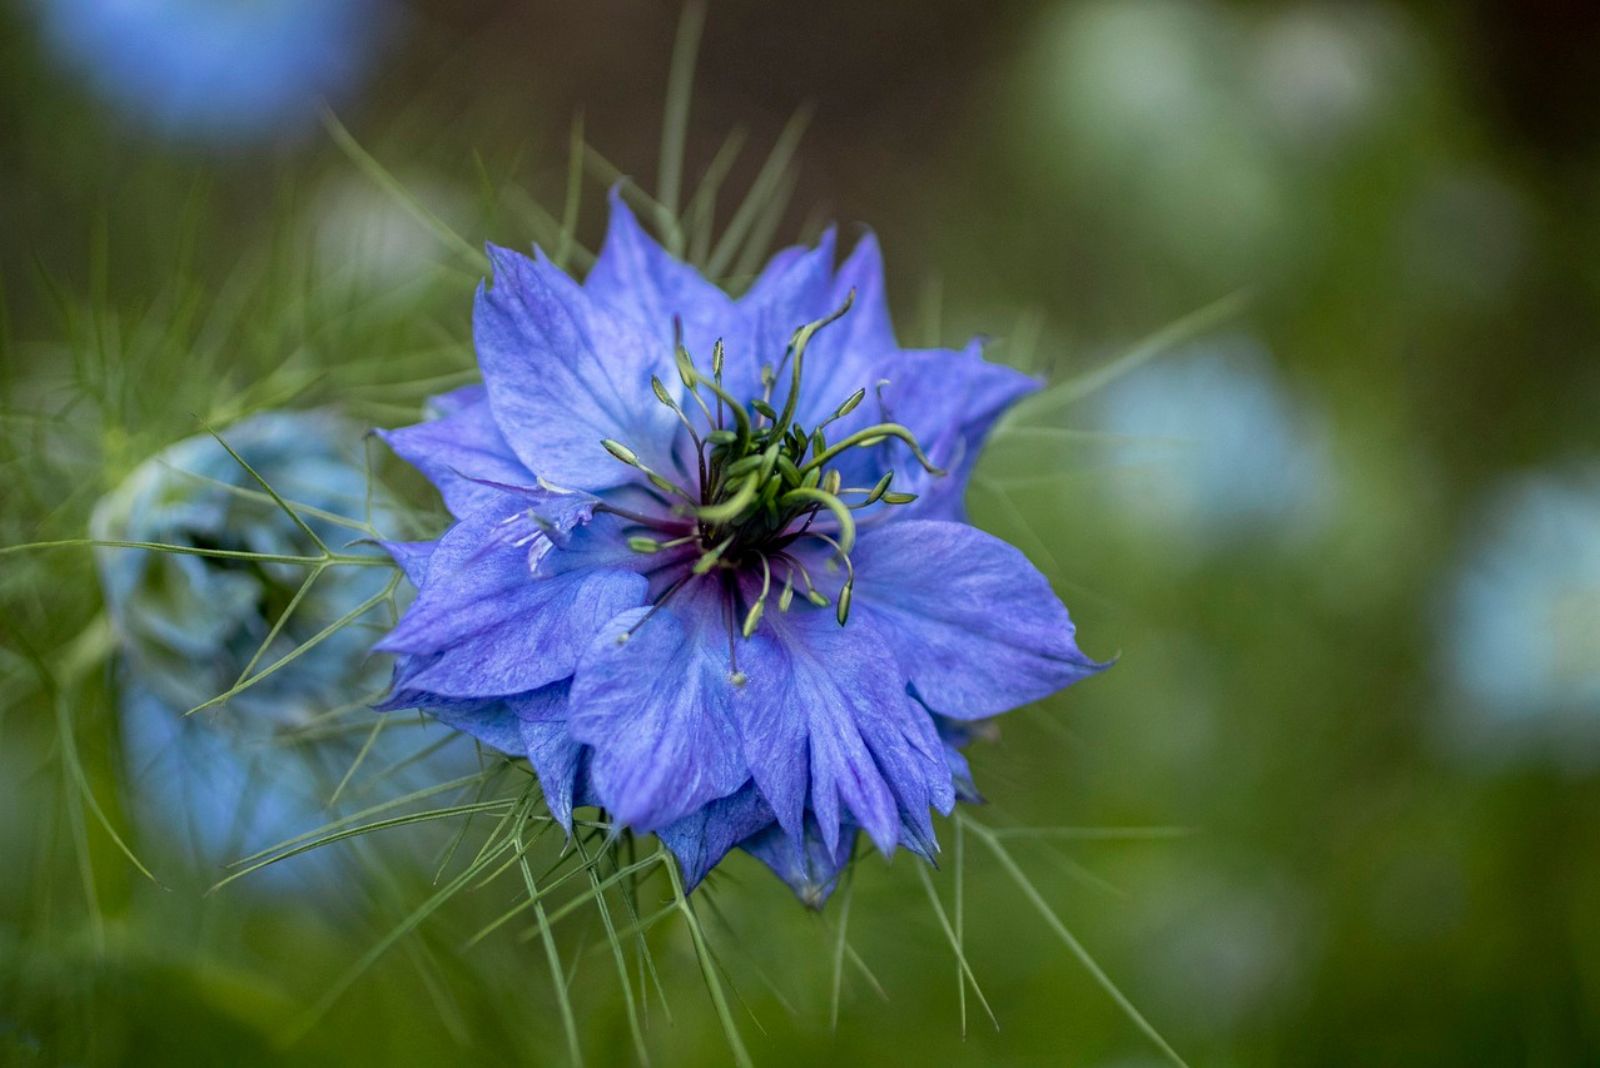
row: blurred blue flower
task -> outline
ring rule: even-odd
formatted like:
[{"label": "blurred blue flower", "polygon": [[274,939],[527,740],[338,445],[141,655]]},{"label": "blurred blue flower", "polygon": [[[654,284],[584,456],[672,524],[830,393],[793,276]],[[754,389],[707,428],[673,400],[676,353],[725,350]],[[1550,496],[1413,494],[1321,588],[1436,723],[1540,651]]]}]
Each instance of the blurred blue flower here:
[{"label": "blurred blue flower", "polygon": [[1491,493],[1450,587],[1444,618],[1443,661],[1457,695],[1449,707],[1449,721],[1458,741],[1500,758],[1541,752],[1573,765],[1591,766],[1600,755],[1600,473],[1589,471],[1531,473],[1510,479]]},{"label": "blurred blue flower", "polygon": [[1101,670],[1078,649],[1067,610],[1020,551],[966,524],[961,500],[967,475],[995,419],[1037,383],[977,351],[903,350],[892,335],[877,244],[867,236],[836,269],[831,231],[816,248],[783,250],[737,301],[656,245],[616,197],[602,256],[581,286],[545,259],[491,248],[495,284],[479,288],[473,331],[486,383],[440,398],[441,418],[384,435],[393,448],[437,484],[458,522],[436,542],[392,546],[421,592],[380,649],[398,655],[392,708],[422,707],[500,749],[529,756],[554,815],[569,824],[573,804],[600,804],[622,826],[661,835],[693,885],[736,844],[764,860],[812,905],[824,900],[861,829],[885,855],[900,845],[931,859],[936,848],[929,809],[947,814],[970,781],[939,718],[967,721],[1002,713]]},{"label": "blurred blue flower", "polygon": [[[97,558],[107,609],[120,651],[121,722],[132,788],[141,816],[164,829],[182,831],[197,858],[210,862],[308,830],[324,821],[326,800],[365,738],[364,732],[317,743],[289,744],[293,732],[336,709],[370,700],[384,688],[382,667],[366,662],[381,605],[231,699],[226,706],[186,717],[184,713],[232,687],[254,660],[254,671],[269,666],[385,588],[390,572],[384,567],[332,567],[318,578],[262,656],[255,655],[307,576],[302,565],[101,547]],[[177,443],[137,467],[93,512],[93,537],[284,555],[315,553],[309,539],[212,436],[203,434]],[[222,436],[278,493],[300,506],[361,521],[367,492],[359,427],[325,413],[268,413],[223,429]],[[361,532],[305,512],[308,524],[326,544],[343,551]],[[396,758],[392,743],[380,749],[385,763]],[[405,753],[421,748],[413,735]],[[395,743],[410,731],[393,730]]]},{"label": "blurred blue flower", "polygon": [[1113,450],[1118,463],[1129,468],[1118,473],[1113,492],[1144,526],[1171,538],[1208,547],[1265,533],[1279,534],[1315,523],[1325,516],[1336,485],[1322,424],[1316,413],[1293,398],[1278,376],[1267,350],[1246,336],[1234,336],[1196,344],[1162,357],[1109,387],[1101,396],[1096,421],[1100,429],[1124,437]]},{"label": "blurred blue flower", "polygon": [[243,142],[293,130],[314,118],[317,100],[349,92],[365,76],[383,31],[385,7],[379,0],[43,0],[37,7],[46,40],[70,72],[124,114],[167,135],[217,142]]}]

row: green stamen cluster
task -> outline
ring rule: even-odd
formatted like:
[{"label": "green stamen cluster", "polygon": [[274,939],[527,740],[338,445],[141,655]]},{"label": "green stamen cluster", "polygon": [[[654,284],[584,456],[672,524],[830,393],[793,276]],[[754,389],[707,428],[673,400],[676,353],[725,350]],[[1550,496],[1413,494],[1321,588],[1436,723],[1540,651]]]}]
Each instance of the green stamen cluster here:
[{"label": "green stamen cluster", "polygon": [[[650,553],[691,545],[700,549],[687,577],[670,587],[658,606],[691,578],[719,572],[731,589],[737,572],[760,570],[762,590],[747,610],[740,632],[747,638],[758,628],[773,587],[774,566],[786,570],[777,600],[779,612],[788,612],[798,584],[808,601],[822,608],[831,603],[788,547],[805,537],[828,544],[847,577],[834,606],[839,624],[847,622],[855,579],[850,557],[856,536],[854,512],[880,502],[900,506],[916,499],[914,494],[893,491],[891,471],[870,487],[843,487],[841,473],[828,465],[850,449],[875,447],[892,438],[904,441],[925,470],[941,476],[909,429],[892,421],[875,424],[830,443],[826,428],[851,412],[865,399],[866,389],[858,389],[815,427],[806,428],[796,421],[807,346],[816,333],[841,318],[853,304],[854,292],[838,310],[795,331],[778,366],[762,368],[763,395],[744,404],[729,395],[723,386],[724,349],[720,340],[713,347],[710,376],[701,371],[682,344],[680,326],[675,351],[678,375],[705,424],[702,429],[658,377],[651,380],[656,399],[677,414],[695,446],[699,487],[691,489],[646,466],[628,446],[608,439],[601,443],[613,457],[640,470],[671,508],[674,517],[658,519],[614,509],[640,525],[671,537],[634,536],[627,543],[635,552]],[[790,385],[781,411],[772,405],[774,388],[787,365]],[[817,530],[814,525],[824,512],[835,521],[836,530]]]}]

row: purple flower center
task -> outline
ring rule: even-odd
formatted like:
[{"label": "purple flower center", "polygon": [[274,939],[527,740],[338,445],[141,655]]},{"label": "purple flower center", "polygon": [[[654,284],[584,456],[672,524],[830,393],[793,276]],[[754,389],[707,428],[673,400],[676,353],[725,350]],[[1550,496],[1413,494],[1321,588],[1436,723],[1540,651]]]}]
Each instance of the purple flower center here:
[{"label": "purple flower center", "polygon": [[[854,450],[872,449],[894,439],[903,441],[926,471],[941,476],[909,429],[897,422],[877,422],[830,443],[826,430],[861,404],[867,389],[858,389],[813,428],[797,422],[807,344],[816,333],[846,315],[854,301],[853,291],[837,311],[796,329],[779,363],[761,368],[762,396],[742,402],[730,395],[723,386],[724,349],[720,340],[713,348],[710,376],[699,370],[676,329],[675,360],[685,393],[681,403],[658,377],[651,377],[655,398],[677,414],[693,452],[682,466],[690,475],[680,482],[645,465],[630,447],[608,438],[601,443],[614,458],[642,472],[646,485],[639,486],[665,514],[653,515],[607,502],[598,507],[638,526],[627,545],[640,554],[678,550],[683,570],[660,594],[653,607],[660,608],[697,578],[713,576],[726,592],[731,638],[741,576],[760,576],[759,593],[748,600],[740,630],[746,639],[758,628],[777,578],[781,583],[777,609],[787,613],[797,588],[819,608],[834,602],[818,590],[799,548],[808,541],[824,547],[827,560],[843,568],[846,576],[835,605],[839,625],[847,623],[855,580],[850,555],[857,534],[854,513],[877,504],[908,505],[917,495],[892,490],[893,470],[886,471],[872,486],[846,486],[840,460]],[[774,389],[786,373],[790,380],[782,410],[773,406]],[[624,640],[648,620],[648,615],[618,640]]]}]

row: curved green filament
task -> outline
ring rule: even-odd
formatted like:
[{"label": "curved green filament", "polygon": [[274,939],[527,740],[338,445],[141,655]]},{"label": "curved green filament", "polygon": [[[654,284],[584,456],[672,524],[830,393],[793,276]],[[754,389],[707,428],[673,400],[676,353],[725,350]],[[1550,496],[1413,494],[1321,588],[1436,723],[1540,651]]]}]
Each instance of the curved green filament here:
[{"label": "curved green filament", "polygon": [[738,490],[726,500],[718,504],[702,506],[693,511],[699,518],[715,523],[725,522],[736,518],[749,505],[755,500],[759,485],[758,480],[754,477],[746,477],[742,481]]},{"label": "curved green filament", "polygon": [[840,308],[821,319],[806,324],[798,329],[791,340],[790,348],[793,358],[791,385],[784,407],[774,426],[774,434],[780,435],[787,430],[798,404],[803,368],[803,361],[805,350],[811,339],[818,331],[843,317],[852,307],[855,297],[855,291],[852,287]]},{"label": "curved green filament", "polygon": [[789,491],[780,498],[781,503],[794,504],[803,501],[814,502],[829,510],[839,524],[839,539],[842,544],[841,553],[846,555],[854,545],[856,534],[855,522],[850,510],[838,497],[819,489],[800,487]]},{"label": "curved green filament", "polygon": [[735,421],[735,431],[737,435],[737,448],[742,453],[750,441],[752,430],[748,413],[744,405],[737,402],[716,382],[695,373],[694,378],[695,386],[703,385],[715,395],[720,402],[726,403],[731,410]]},{"label": "curved green filament", "polygon": [[802,473],[817,467],[850,448],[871,443],[876,439],[894,437],[906,443],[921,466],[932,475],[941,476],[947,474],[944,470],[935,466],[926,456],[913,433],[903,425],[892,423],[880,423],[856,432],[839,441],[800,467]]}]

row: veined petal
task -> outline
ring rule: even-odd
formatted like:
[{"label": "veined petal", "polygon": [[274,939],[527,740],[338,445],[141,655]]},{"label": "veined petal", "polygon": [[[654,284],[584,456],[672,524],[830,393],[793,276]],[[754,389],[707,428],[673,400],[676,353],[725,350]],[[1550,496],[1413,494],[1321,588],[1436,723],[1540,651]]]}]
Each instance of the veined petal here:
[{"label": "veined petal", "polygon": [[[749,319],[752,355],[749,365],[759,382],[759,367],[764,364],[778,369],[793,333],[799,328],[836,310],[844,297],[833,303],[833,264],[835,253],[835,233],[827,229],[816,247],[787,249],[773,257],[764,271],[738,301],[739,310]],[[819,406],[830,410],[848,395],[849,389],[829,400],[833,389],[826,374],[811,370],[812,362],[808,354],[797,414],[804,421]],[[790,387],[791,365],[784,364],[773,392],[773,404],[782,408]],[[842,325],[836,322],[824,330],[823,334]]]},{"label": "veined petal", "polygon": [[[931,815],[977,795],[959,750],[973,722],[1045,695],[1102,668],[1078,650],[1068,612],[1020,552],[959,522],[966,479],[995,419],[1038,383],[984,359],[976,343],[961,352],[900,350],[886,306],[881,255],[869,234],[834,271],[834,237],[779,253],[737,301],[659,246],[615,195],[602,256],[582,286],[546,261],[491,248],[495,284],[480,288],[473,325],[486,382],[434,400],[440,420],[387,435],[398,451],[433,479],[462,521],[439,542],[386,545],[422,591],[382,649],[398,654],[395,700],[431,701],[459,729],[532,760],[555,818],[570,828],[574,804],[605,807],[622,826],[661,835],[692,887],[736,844],[767,864],[812,906],[827,899],[862,829],[885,854],[901,845],[931,860],[937,851]],[[853,291],[850,309],[810,338],[782,464],[804,465],[803,439],[859,389],[864,399],[823,432],[831,444],[875,422],[901,423],[949,477],[929,478],[906,445],[893,437],[829,456],[823,478],[850,499],[893,472],[892,490],[919,494],[915,505],[874,504],[856,515],[853,608],[845,627],[805,597],[762,615],[752,605],[779,581],[838,596],[844,575],[825,536],[842,528],[834,511],[801,516],[791,498],[763,498],[753,519],[751,493],[775,468],[759,418],[713,438],[697,453],[670,402],[675,396],[695,423],[699,408],[680,387],[672,343],[680,337],[702,375],[711,373],[714,342],[726,340],[721,387],[738,400],[760,397],[763,364],[779,372],[768,402],[786,410],[794,370],[784,354],[795,331],[838,310]],[[635,470],[634,460],[699,494],[699,516]],[[691,574],[702,556],[713,572]]]},{"label": "veined petal", "polygon": [[895,470],[895,489],[918,494],[918,500],[897,513],[903,519],[911,516],[965,522],[965,489],[980,451],[996,421],[1017,401],[1040,388],[1041,382],[1010,367],[983,359],[981,342],[974,340],[961,350],[904,350],[882,364],[887,383],[880,394],[882,419],[903,424],[920,440],[932,461],[947,473],[939,477],[926,472],[903,443],[892,439],[883,446],[889,462],[879,471]]},{"label": "veined petal", "polygon": [[864,534],[852,555],[856,577],[851,629],[858,615],[873,619],[892,648],[901,670],[927,706],[942,715],[959,719],[985,718],[1040,698],[1105,668],[1077,649],[1072,619],[1045,579],[1017,549],[975,528],[952,522],[913,519],[883,525]]},{"label": "veined petal", "polygon": [[481,387],[467,387],[468,393],[461,391],[445,397],[450,414],[408,427],[375,431],[397,455],[419,469],[440,491],[451,514],[461,519],[489,505],[499,493],[490,483],[529,485],[535,478],[513,452],[501,434]]},{"label": "veined petal", "polygon": [[388,712],[403,707],[419,707],[446,725],[467,734],[495,750],[511,756],[521,756],[524,749],[516,716],[506,702],[493,699],[452,699],[420,694],[413,690],[398,690],[383,707]]},{"label": "veined petal", "polygon": [[815,247],[792,246],[775,253],[740,299],[739,304],[754,309],[781,310],[780,319],[794,319],[794,325],[787,328],[789,332],[831,310],[826,305],[832,294],[833,269],[836,250],[836,232],[830,227],[824,232]]},{"label": "veined petal", "polygon": [[[598,258],[584,282],[584,289],[600,305],[636,320],[645,332],[670,352],[675,339],[675,323],[681,323],[683,344],[701,367],[707,369],[715,341],[724,340],[729,352],[730,367],[725,382],[734,396],[744,399],[759,381],[744,315],[726,292],[666,250],[645,231],[615,188],[610,195],[610,213],[607,235]],[[667,376],[664,381],[675,385],[675,379]]]},{"label": "veined petal", "polygon": [[770,809],[754,786],[748,784],[729,796],[715,800],[657,832],[658,837],[678,859],[686,890],[692,890],[733,847],[740,844],[766,827],[776,827]]},{"label": "veined petal", "polygon": [[726,625],[721,599],[710,578],[700,578],[667,608],[627,610],[609,622],[593,641],[578,666],[571,698],[573,713],[568,725],[575,740],[592,747],[591,780],[599,799],[621,823],[638,830],[656,830],[735,790],[749,777],[730,707],[736,687],[730,676]]},{"label": "veined petal", "polygon": [[740,662],[749,679],[733,703],[751,774],[786,831],[798,840],[807,799],[826,848],[835,849],[845,820],[861,826],[885,853],[892,851],[899,837],[902,810],[918,827],[928,824],[928,805],[936,802],[947,812],[954,793],[930,717],[907,696],[905,677],[890,648],[870,621],[853,619],[841,629],[830,612],[799,605],[787,614],[776,614],[740,647]]},{"label": "veined petal", "polygon": [[802,836],[798,839],[773,822],[741,843],[740,848],[757,858],[788,884],[802,902],[812,909],[821,909],[836,887],[839,875],[848,863],[856,841],[856,831],[850,827],[831,848],[824,841],[814,819],[807,819]]},{"label": "veined petal", "polygon": [[407,680],[409,688],[452,697],[502,696],[527,692],[571,675],[581,652],[608,618],[644,599],[647,583],[642,576],[621,571],[600,570],[537,578],[531,571],[529,547],[505,540],[498,532],[504,521],[491,510],[461,522],[444,536],[433,556],[422,589],[396,628],[377,645],[378,650],[415,656],[416,669]]},{"label": "veined petal", "polygon": [[495,277],[493,288],[480,285],[474,315],[474,337],[494,417],[506,441],[527,468],[553,485],[596,492],[632,481],[637,473],[608,454],[600,443],[607,438],[622,442],[664,473],[671,475],[672,447],[678,428],[675,415],[652,398],[651,375],[670,381],[673,374],[672,349],[640,327],[633,318],[600,305],[541,254],[535,260],[490,245]]},{"label": "veined petal", "polygon": [[584,748],[571,737],[566,721],[569,714],[570,680],[561,680],[534,692],[509,699],[505,702],[514,715],[521,744],[539,779],[547,807],[558,822],[570,833],[573,808],[578,799],[578,781]]},{"label": "veined petal", "polygon": [[548,806],[553,816],[570,832],[577,780],[581,766],[582,747],[571,739],[566,728],[570,679],[564,679],[531,692],[504,698],[451,698],[416,688],[410,683],[417,673],[413,658],[401,657],[390,696],[375,709],[381,713],[417,708],[446,724],[509,756],[526,756],[536,772]]},{"label": "veined petal", "polygon": [[847,327],[840,334],[850,339],[851,347],[879,355],[896,349],[896,340],[888,307],[881,250],[875,235],[869,231],[859,239],[839,269],[833,281],[831,301],[837,308],[853,290],[855,296],[851,311],[839,325]]},{"label": "veined petal", "polygon": [[463,409],[487,401],[487,389],[481,382],[463,386],[445,393],[429,397],[424,405],[425,414],[434,419],[444,418],[455,414]]},{"label": "veined petal", "polygon": [[438,544],[437,540],[416,542],[382,541],[378,543],[391,557],[400,568],[410,583],[415,587],[420,588],[424,582],[429,563]]},{"label": "veined petal", "polygon": [[682,572],[680,565],[691,564],[701,551],[697,545],[688,544],[648,554],[638,552],[628,545],[630,535],[664,537],[659,531],[647,529],[614,514],[599,513],[589,522],[575,528],[559,550],[547,553],[538,564],[538,573],[551,575],[596,568],[618,569],[654,574],[651,595],[659,595],[662,586],[675,580]]},{"label": "veined petal", "polygon": [[934,714],[933,720],[940,739],[944,746],[945,758],[953,777],[958,800],[972,804],[981,804],[985,801],[974,781],[968,761],[962,749],[976,737],[991,741],[998,736],[998,726],[984,721],[962,721]]},{"label": "veined petal", "polygon": [[867,390],[869,401],[833,423],[828,433],[834,441],[877,421],[876,384],[891,375],[898,350],[886,300],[881,253],[875,236],[868,232],[857,243],[832,280],[823,315],[839,309],[853,290],[854,300],[848,313],[816,334],[807,348],[806,373],[809,382],[797,414],[802,424],[810,427],[828,417],[843,400],[859,389]]}]

